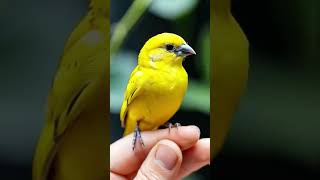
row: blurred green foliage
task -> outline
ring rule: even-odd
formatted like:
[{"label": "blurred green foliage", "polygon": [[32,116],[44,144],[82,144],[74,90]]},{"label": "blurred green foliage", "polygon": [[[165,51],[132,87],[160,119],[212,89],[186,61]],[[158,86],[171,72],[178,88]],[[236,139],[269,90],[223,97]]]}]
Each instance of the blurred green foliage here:
[{"label": "blurred green foliage", "polygon": [[154,0],[150,7],[149,11],[153,14],[159,17],[169,20],[175,20],[188,14],[195,8],[198,2],[198,0]]},{"label": "blurred green foliage", "polygon": [[133,70],[136,65],[136,60],[138,55],[136,52],[128,51],[120,51],[120,52],[113,56],[112,57],[113,60],[111,62],[110,67],[110,111],[113,113],[119,113],[122,103],[124,96],[125,89],[132,70]]}]

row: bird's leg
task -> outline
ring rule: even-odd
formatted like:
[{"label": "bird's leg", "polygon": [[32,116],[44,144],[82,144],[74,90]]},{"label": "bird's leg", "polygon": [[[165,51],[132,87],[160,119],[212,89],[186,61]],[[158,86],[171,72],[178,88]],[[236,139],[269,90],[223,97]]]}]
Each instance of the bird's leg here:
[{"label": "bird's leg", "polygon": [[142,146],[144,147],[145,146],[141,135],[141,131],[138,124],[137,125],[137,133],[138,139],[139,139]]},{"label": "bird's leg", "polygon": [[173,125],[172,123],[168,122],[164,125],[164,126],[168,128],[169,130],[169,134],[171,131],[172,127],[176,127],[178,131],[178,127],[182,126],[181,125],[180,123],[176,123]]},{"label": "bird's leg", "polygon": [[180,126],[181,128],[181,124],[180,123],[176,123],[175,122],[174,127],[178,128],[177,129],[177,131]]},{"label": "bird's leg", "polygon": [[134,133],[133,138],[132,147],[132,151],[134,151],[136,142],[137,135],[136,130],[137,129],[136,127]]},{"label": "bird's leg", "polygon": [[166,122],[164,126],[168,128],[169,130],[169,134],[173,125],[172,123],[168,122],[167,123]]},{"label": "bird's leg", "polygon": [[133,144],[132,150],[134,151],[135,147],[135,146],[137,139],[138,138],[140,142],[143,147],[145,146],[141,135],[141,131],[139,127],[139,123],[138,121],[136,127],[134,131]]}]

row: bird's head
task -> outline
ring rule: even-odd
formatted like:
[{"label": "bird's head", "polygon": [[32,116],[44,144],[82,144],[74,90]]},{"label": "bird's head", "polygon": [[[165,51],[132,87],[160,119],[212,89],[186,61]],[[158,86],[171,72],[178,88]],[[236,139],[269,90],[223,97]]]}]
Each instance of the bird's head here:
[{"label": "bird's head", "polygon": [[171,33],[161,33],[149,39],[145,44],[141,50],[139,56],[138,64],[142,66],[155,68],[159,68],[171,66],[182,66],[182,62],[187,56],[196,54],[196,52],[187,44],[183,38],[175,34]]}]

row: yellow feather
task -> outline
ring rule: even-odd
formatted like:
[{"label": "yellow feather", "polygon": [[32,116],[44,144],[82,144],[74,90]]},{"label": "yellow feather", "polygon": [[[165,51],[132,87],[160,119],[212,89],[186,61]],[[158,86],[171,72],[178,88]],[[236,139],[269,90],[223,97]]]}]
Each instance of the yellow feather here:
[{"label": "yellow feather", "polygon": [[211,107],[212,111],[211,131],[213,146],[213,157],[221,150],[224,141],[227,135],[232,120],[236,110],[236,108],[245,89],[247,80],[249,64],[248,57],[248,47],[249,45],[245,35],[236,21],[233,17],[230,11],[230,0],[215,0],[211,5],[211,14],[212,34],[211,39],[212,45],[212,54],[213,58],[212,63],[212,91],[213,93],[211,98],[213,99]]},{"label": "yellow feather", "polygon": [[140,79],[141,74],[136,73],[138,70],[138,68],[135,68],[131,74],[130,79],[127,86],[127,89],[124,96],[125,96],[125,100],[124,100],[121,108],[120,117],[122,127],[126,126],[125,125],[125,120],[127,112],[127,107],[131,102],[140,92],[140,88],[142,84],[141,80],[143,80],[144,79]]},{"label": "yellow feather", "polygon": [[106,61],[108,47],[105,41],[107,34],[107,26],[109,19],[100,13],[94,12],[96,8],[92,7],[88,14],[80,23],[70,36],[65,46],[64,52],[58,67],[48,99],[48,104],[46,121],[35,152],[33,162],[33,180],[45,180],[49,179],[66,180],[75,179],[79,180],[96,179],[106,179],[107,175],[106,168],[108,164],[107,143],[107,134],[108,130],[107,123],[107,59]]}]

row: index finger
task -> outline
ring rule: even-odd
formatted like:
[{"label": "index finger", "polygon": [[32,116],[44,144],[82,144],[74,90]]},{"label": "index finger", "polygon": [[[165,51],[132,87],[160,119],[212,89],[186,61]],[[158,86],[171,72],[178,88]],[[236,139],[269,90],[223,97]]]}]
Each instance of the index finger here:
[{"label": "index finger", "polygon": [[168,129],[164,129],[160,130],[142,132],[141,135],[145,144],[142,148],[140,144],[136,144],[136,148],[135,151],[132,151],[132,145],[133,133],[117,141],[110,145],[110,171],[117,174],[122,175],[128,175],[136,171],[140,166],[153,146],[159,141],[163,139],[168,139],[173,141],[183,150],[187,149],[194,145],[199,139],[200,135],[200,129],[196,126],[182,126],[177,129],[172,129],[170,133],[169,133]]}]

